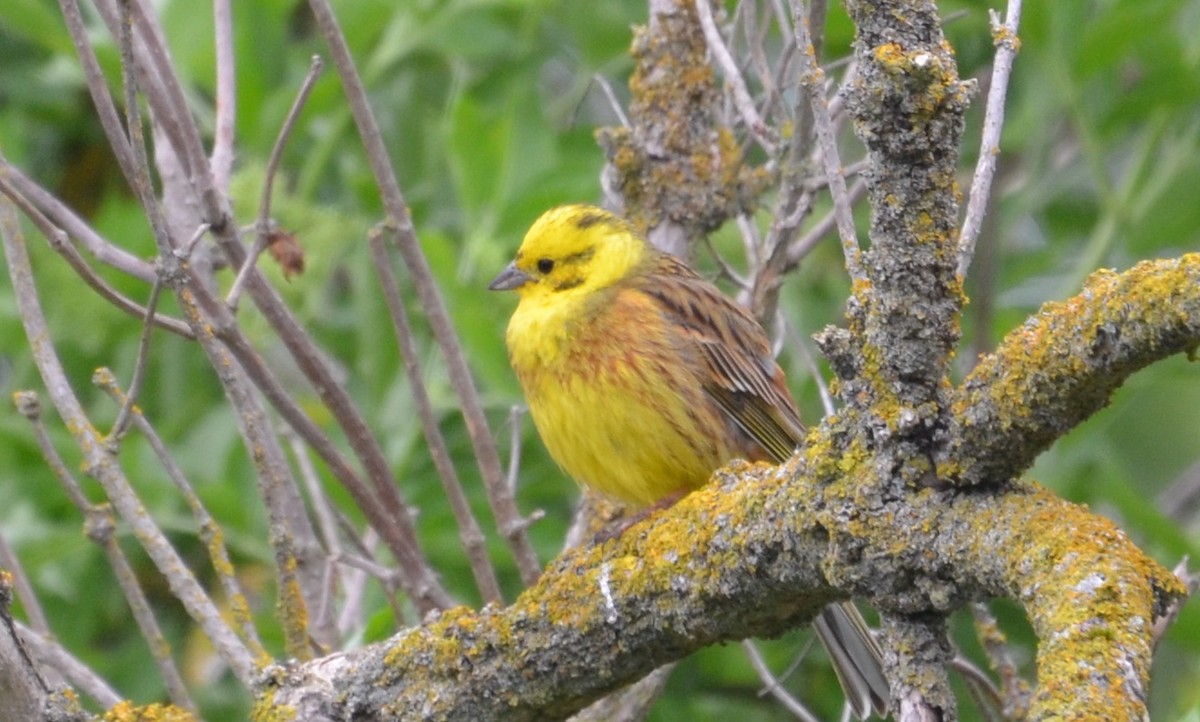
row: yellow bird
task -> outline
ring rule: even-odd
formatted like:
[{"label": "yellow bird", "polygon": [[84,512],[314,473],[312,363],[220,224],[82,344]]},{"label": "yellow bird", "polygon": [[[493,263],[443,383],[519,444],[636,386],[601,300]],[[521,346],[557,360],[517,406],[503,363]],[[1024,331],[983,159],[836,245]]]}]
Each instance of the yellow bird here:
[{"label": "yellow bird", "polygon": [[[535,425],[554,460],[578,482],[624,502],[643,508],[672,500],[704,485],[715,470],[736,458],[781,463],[791,456],[806,434],[783,373],[773,357],[766,334],[753,316],[676,258],[656,249],[626,222],[601,208],[572,204],[548,211],[531,226],[514,260],[488,285],[491,290],[516,290],[520,300],[505,333],[510,360],[524,390]],[[878,647],[857,610],[849,602],[827,606],[814,624],[857,717],[886,713],[889,692]]]}]

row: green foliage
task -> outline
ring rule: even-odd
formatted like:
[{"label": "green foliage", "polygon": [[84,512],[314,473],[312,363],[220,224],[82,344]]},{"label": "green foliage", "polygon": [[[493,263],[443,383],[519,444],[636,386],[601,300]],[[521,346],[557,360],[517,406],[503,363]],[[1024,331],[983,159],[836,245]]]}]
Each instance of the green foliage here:
[{"label": "green foliage", "polygon": [[[512,303],[483,290],[538,212],[558,202],[598,199],[602,158],[591,131],[615,119],[591,77],[602,72],[620,92],[629,70],[630,25],[646,21],[642,2],[571,3],[551,0],[352,0],[335,7],[367,85],[418,231],[469,357],[505,459],[510,435],[509,408],[522,402],[503,353],[502,331]],[[973,349],[987,349],[1045,301],[1070,296],[1090,270],[1196,249],[1200,238],[1200,14],[1189,0],[1109,0],[1084,3],[1027,3],[992,210],[967,292],[976,298],[964,328]],[[327,67],[284,153],[272,213],[304,246],[308,271],[287,281],[270,262],[263,264],[274,283],[328,354],[382,442],[405,495],[422,510],[418,531],[453,592],[477,603],[454,525],[419,429],[367,248],[367,232],[381,217],[380,204],[336,74]],[[1200,549],[1196,509],[1163,509],[1159,496],[1200,469],[1200,392],[1192,364],[1180,358],[1138,374],[1106,410],[1046,453],[1031,476],[1113,518],[1153,555],[1168,565]],[[102,233],[147,258],[154,252],[150,234],[104,146],[71,44],[52,1],[4,0],[0,13],[0,149],[14,163],[67,200]],[[11,408],[0,415],[0,532],[13,544],[40,591],[57,637],[135,701],[151,701],[163,693],[105,563],[41,459],[28,426]],[[221,524],[274,653],[279,651],[265,522],[244,449],[213,373],[193,344],[156,331],[142,405]],[[257,213],[268,154],[313,54],[326,53],[304,5],[290,0],[237,3],[238,160],[233,185],[237,220],[250,225]],[[116,409],[89,383],[93,367],[108,365],[128,383],[141,324],[99,302],[37,235],[30,235],[39,289],[70,379],[99,424],[111,424]],[[650,719],[790,719],[762,690],[737,645],[683,661]],[[419,312],[414,315],[426,381],[510,597],[520,582],[494,530],[450,384]],[[521,509],[548,512],[531,530],[543,560],[559,549],[576,491],[548,460],[527,419],[520,419]],[[173,56],[185,76],[203,127],[213,125],[213,52],[209,6],[178,1],[160,3]],[[782,294],[795,339],[839,320],[847,288],[835,242],[808,257]],[[1196,717],[1200,613],[1188,607],[1160,651],[1152,711],[1157,719]],[[189,520],[147,447],[133,434],[121,458],[151,509],[198,571],[207,567]],[[206,680],[214,660],[144,558],[134,557],[190,680]],[[943,2],[964,77],[988,78],[992,50],[984,2]],[[40,388],[9,283],[0,281],[0,391]],[[319,424],[333,426],[262,320],[245,303],[239,318]],[[838,708],[828,667],[807,660],[784,683],[832,719]],[[202,702],[208,720],[242,719],[247,711],[228,675],[218,671]],[[774,671],[788,668],[809,633],[801,631],[762,647]],[[821,408],[805,361],[794,353],[789,368],[810,419]],[[839,7],[832,7],[826,59],[846,54],[853,31]],[[387,636],[397,624],[377,588],[365,641]],[[983,97],[974,104],[961,181],[965,190],[977,151]],[[75,471],[80,458],[52,413],[47,414],[53,441]],[[116,78],[115,49],[95,21],[104,69]],[[105,277],[134,298],[146,299],[146,285],[105,271]],[[1006,627],[1022,627],[1001,604]]]}]

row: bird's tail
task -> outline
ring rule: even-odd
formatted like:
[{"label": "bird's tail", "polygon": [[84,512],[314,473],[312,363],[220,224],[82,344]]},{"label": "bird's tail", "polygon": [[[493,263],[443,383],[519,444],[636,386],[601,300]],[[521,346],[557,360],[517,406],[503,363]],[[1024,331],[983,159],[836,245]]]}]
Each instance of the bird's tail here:
[{"label": "bird's tail", "polygon": [[858,719],[865,720],[873,712],[881,717],[886,717],[890,695],[889,685],[882,668],[881,651],[860,613],[850,602],[841,602],[826,607],[812,625],[830,656],[837,676],[853,712]]}]

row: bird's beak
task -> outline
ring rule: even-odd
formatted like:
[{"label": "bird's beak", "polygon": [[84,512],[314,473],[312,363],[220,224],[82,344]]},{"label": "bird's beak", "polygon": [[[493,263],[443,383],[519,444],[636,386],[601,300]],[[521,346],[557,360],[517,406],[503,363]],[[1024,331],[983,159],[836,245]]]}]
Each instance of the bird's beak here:
[{"label": "bird's beak", "polygon": [[532,280],[531,277],[517,267],[515,263],[511,263],[488,285],[488,290],[497,291],[513,290],[519,288]]}]

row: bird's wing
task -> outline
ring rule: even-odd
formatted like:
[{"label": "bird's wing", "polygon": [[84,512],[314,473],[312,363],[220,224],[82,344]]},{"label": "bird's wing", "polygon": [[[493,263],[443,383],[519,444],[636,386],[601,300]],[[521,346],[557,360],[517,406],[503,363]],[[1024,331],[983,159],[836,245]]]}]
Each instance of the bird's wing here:
[{"label": "bird's wing", "polygon": [[653,271],[644,277],[642,290],[655,299],[696,350],[705,389],[748,437],[764,449],[772,459],[779,463],[790,457],[804,435],[804,428],[780,368],[773,358],[765,332],[751,314],[677,259],[664,254],[657,262]]}]

